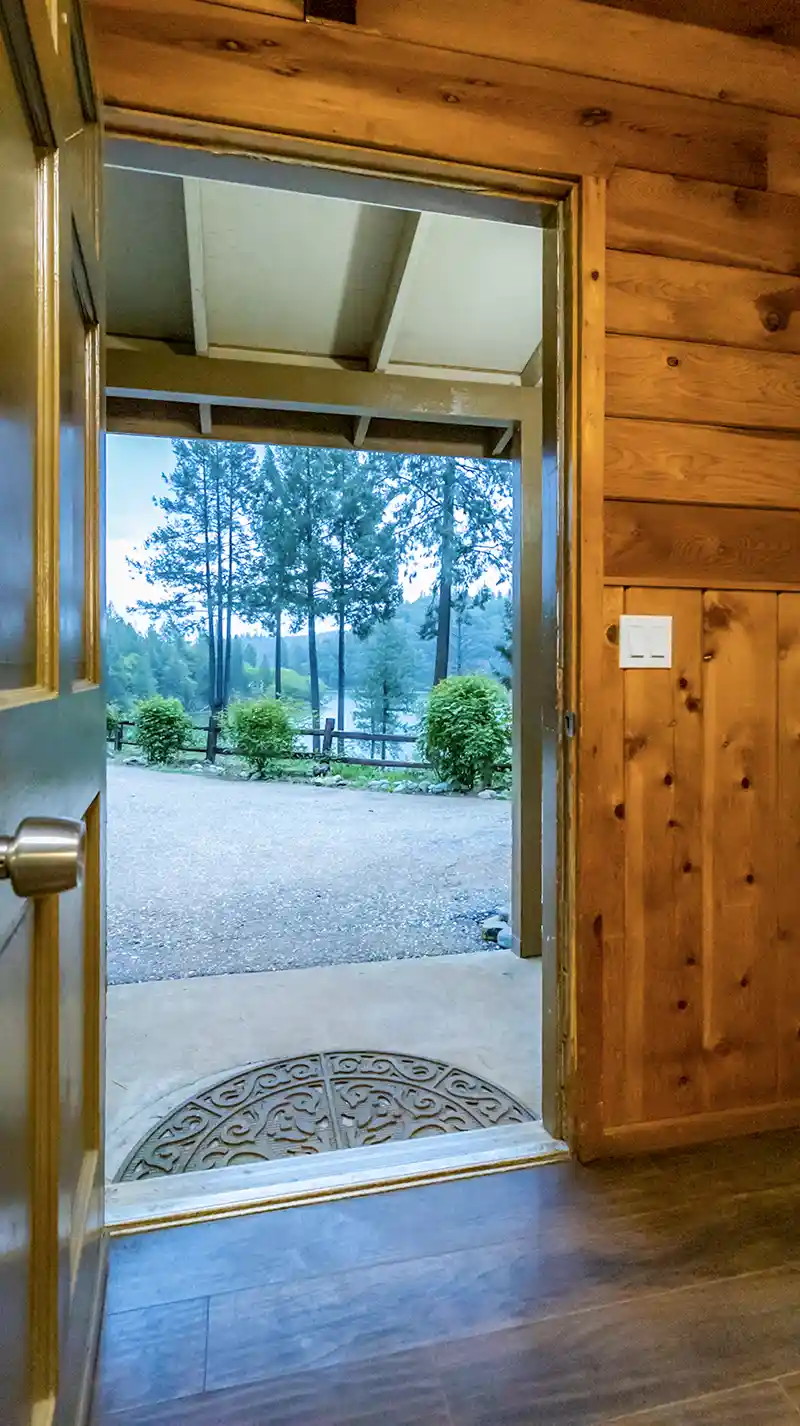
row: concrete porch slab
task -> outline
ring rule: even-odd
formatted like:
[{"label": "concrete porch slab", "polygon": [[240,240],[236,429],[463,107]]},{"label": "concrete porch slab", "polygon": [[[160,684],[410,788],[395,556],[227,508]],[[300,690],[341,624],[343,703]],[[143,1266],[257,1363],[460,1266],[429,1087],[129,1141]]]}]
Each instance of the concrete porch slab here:
[{"label": "concrete porch slab", "polygon": [[296,970],[200,977],[109,986],[108,994],[107,1079],[107,1175],[112,1179],[129,1151],[154,1125],[196,1089],[245,1064],[316,1051],[359,1049],[393,1051],[444,1060],[496,1083],[538,1114],[541,1100],[541,966],[539,961],[521,961],[510,951],[495,950],[443,958],[361,963]]}]

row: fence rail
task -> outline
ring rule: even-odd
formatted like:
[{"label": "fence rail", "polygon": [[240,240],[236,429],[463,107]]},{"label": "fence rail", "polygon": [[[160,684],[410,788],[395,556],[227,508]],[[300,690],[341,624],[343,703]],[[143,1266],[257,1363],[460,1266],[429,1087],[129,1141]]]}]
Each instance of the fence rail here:
[{"label": "fence rail", "polygon": [[[334,718],[326,718],[324,726],[295,729],[296,736],[312,738],[312,750],[296,750],[291,756],[297,760],[319,759],[329,762],[333,757],[337,762],[355,766],[380,767],[402,770],[430,770],[431,764],[420,761],[367,757],[348,756],[333,752],[334,740],[342,748],[346,740],[371,743],[373,751],[377,744],[385,752],[385,744],[416,744],[417,734],[400,734],[336,729]],[[216,720],[210,719],[206,726],[193,725],[193,731],[204,734],[207,740],[202,747],[188,746],[183,751],[202,755],[213,763],[217,755],[224,756],[236,755],[236,750],[221,745],[219,741],[220,728]],[[125,743],[124,730],[135,726],[134,720],[115,720],[108,734],[108,741],[112,742],[116,751],[122,751]]]}]

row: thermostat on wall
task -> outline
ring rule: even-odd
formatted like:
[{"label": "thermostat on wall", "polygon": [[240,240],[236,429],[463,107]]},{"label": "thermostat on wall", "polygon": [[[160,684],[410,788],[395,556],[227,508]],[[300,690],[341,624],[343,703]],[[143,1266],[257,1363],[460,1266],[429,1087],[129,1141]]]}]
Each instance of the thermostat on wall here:
[{"label": "thermostat on wall", "polygon": [[670,668],[672,664],[672,616],[622,615],[619,622],[619,651],[621,668]]}]

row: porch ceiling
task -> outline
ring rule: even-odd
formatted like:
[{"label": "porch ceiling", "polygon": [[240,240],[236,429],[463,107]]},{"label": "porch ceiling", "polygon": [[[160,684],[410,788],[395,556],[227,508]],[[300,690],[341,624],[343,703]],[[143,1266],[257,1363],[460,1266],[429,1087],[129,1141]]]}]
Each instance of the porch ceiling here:
[{"label": "porch ceiling", "polygon": [[[295,366],[512,386],[535,384],[542,325],[542,233],[533,225],[404,208],[265,185],[108,167],[106,177],[107,318],[111,349],[143,337],[201,357],[263,363],[268,370]],[[137,393],[116,394],[109,407],[111,429],[140,429],[157,414],[152,391],[143,386]],[[368,417],[347,426],[350,444],[373,445],[381,434]],[[204,409],[198,400],[197,434],[214,435],[213,392]],[[451,428],[444,445],[475,449],[476,433]],[[498,442],[483,432],[476,439],[492,455]],[[146,395],[148,416],[126,404]],[[399,412],[390,437],[394,445],[398,437]],[[174,410],[161,423],[175,428]],[[409,411],[418,429],[421,414]]]}]

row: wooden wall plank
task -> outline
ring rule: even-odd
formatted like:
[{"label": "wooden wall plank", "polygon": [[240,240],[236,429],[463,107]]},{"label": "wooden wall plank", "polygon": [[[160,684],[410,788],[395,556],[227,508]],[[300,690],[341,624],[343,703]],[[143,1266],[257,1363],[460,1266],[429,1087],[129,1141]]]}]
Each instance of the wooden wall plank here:
[{"label": "wooden wall plank", "polygon": [[611,332],[665,337],[781,352],[800,352],[800,278],[780,277],[742,269],[648,255],[613,251],[608,254],[607,323]]},{"label": "wooden wall plank", "polygon": [[742,433],[722,428],[611,417],[606,423],[606,497],[616,499],[671,501],[700,504],[800,509],[800,441],[790,436]]},{"label": "wooden wall plank", "polygon": [[618,168],[610,178],[608,201],[608,243],[611,248],[736,266],[796,276],[800,274],[800,198],[733,187],[719,182],[701,183],[653,172],[634,171]]},{"label": "wooden wall plank", "polygon": [[[465,4],[463,0],[436,0],[435,7],[424,0],[359,0],[358,23],[388,36],[420,44],[526,62],[558,70],[584,73],[716,100],[765,106],[778,113],[800,113],[800,56],[773,43],[719,34],[690,23],[676,25],[653,16],[623,14],[585,0],[560,0],[556,6],[546,0],[494,0],[490,18],[484,4]],[[278,0],[261,0],[261,8],[271,10]],[[254,8],[258,0],[248,0],[246,8]]]},{"label": "wooden wall plank", "polygon": [[625,903],[627,827],[626,788],[624,749],[623,678],[619,665],[618,633],[620,617],[624,609],[624,590],[606,587],[603,597],[604,633],[602,651],[601,684],[595,694],[602,707],[594,776],[599,779],[597,790],[602,816],[602,855],[599,843],[586,848],[586,853],[602,870],[602,909],[595,932],[602,958],[602,989],[600,1023],[602,1034],[602,1111],[604,1124],[625,1123],[629,1076],[628,1035],[629,974]]},{"label": "wooden wall plank", "polygon": [[673,667],[667,670],[631,670],[624,672],[626,807],[626,853],[625,906],[626,924],[626,1034],[625,1073],[627,1122],[633,1123],[701,1111],[704,1107],[703,1024],[701,933],[702,917],[701,847],[702,685],[702,595],[699,590],[627,589],[624,604],[627,613],[670,615],[673,619]]},{"label": "wooden wall plank", "polygon": [[748,510],[728,507],[607,501],[605,507],[605,578],[611,582],[662,584],[672,586],[744,588],[763,586],[776,589],[800,588],[800,516],[799,512]]},{"label": "wooden wall plank", "polygon": [[713,1111],[775,1101],[778,1086],[776,842],[777,596],[768,592],[706,592],[704,599],[704,773],[703,780],[704,870],[703,960],[708,1092],[708,1108]]},{"label": "wooden wall plank", "polygon": [[607,342],[607,414],[616,416],[636,416],[734,427],[800,431],[800,355],[749,351],[655,338],[610,335]]},{"label": "wooden wall plank", "polygon": [[[589,178],[571,195],[565,212],[572,240],[567,283],[573,298],[566,339],[577,358],[565,371],[564,409],[569,421],[571,504],[575,520],[575,540],[570,542],[572,589],[576,605],[576,643],[567,638],[567,647],[580,650],[577,667],[572,670],[573,687],[577,688],[578,738],[575,750],[575,840],[570,849],[575,888],[574,933],[570,969],[570,1071],[567,1086],[567,1129],[576,1151],[585,1158],[595,1152],[603,1127],[605,1080],[613,1102],[617,1089],[614,1074],[606,1075],[605,1022],[597,1007],[604,1004],[606,974],[623,953],[624,915],[617,895],[623,878],[624,828],[616,809],[624,815],[622,778],[613,769],[621,766],[622,714],[610,729],[601,693],[607,682],[607,665],[611,652],[606,632],[615,615],[605,620],[602,546],[605,412],[605,180]],[[609,863],[604,850],[609,843],[617,848],[609,885]],[[607,746],[609,736],[612,759],[610,775]]]},{"label": "wooden wall plank", "polygon": [[623,84],[385,39],[355,27],[312,25],[186,0],[94,0],[92,14],[98,82],[107,105],[163,115],[166,102],[171,114],[251,129],[304,134],[463,161],[560,174],[599,174],[621,164],[757,187],[766,185],[768,153],[775,124],[796,122],[748,109]]},{"label": "wooden wall plank", "polygon": [[784,594],[778,598],[778,633],[779,651],[778,674],[778,816],[777,831],[778,853],[778,992],[779,1094],[782,1099],[800,1098],[800,895],[797,888],[800,871],[800,595]]},{"label": "wooden wall plank", "polygon": [[600,4],[613,6],[628,11],[642,11],[650,15],[655,14],[679,25],[690,22],[696,27],[705,26],[746,36],[768,36],[783,45],[800,45],[800,16],[795,5],[781,0],[599,0]]}]

